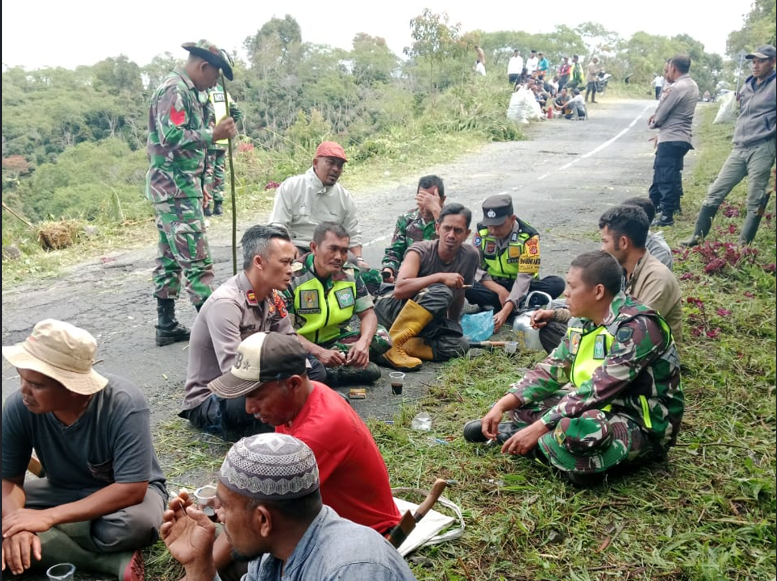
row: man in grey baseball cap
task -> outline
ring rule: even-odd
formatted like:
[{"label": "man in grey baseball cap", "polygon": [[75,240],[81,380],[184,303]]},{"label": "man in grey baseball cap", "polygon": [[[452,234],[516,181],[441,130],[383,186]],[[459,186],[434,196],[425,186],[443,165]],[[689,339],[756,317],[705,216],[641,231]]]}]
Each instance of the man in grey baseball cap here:
[{"label": "man in grey baseball cap", "polygon": [[[376,531],[342,518],[331,508],[322,504],[319,472],[313,452],[304,442],[286,434],[259,434],[239,441],[229,450],[220,470],[217,495],[220,505],[217,512],[236,554],[249,560],[248,572],[243,581],[279,579],[369,579],[375,581],[410,581],[416,579],[398,552]],[[220,579],[211,556],[216,527],[204,513],[193,508],[188,494],[183,492],[171,501],[161,529],[161,535],[170,552],[185,568],[187,581],[212,581]]]},{"label": "man in grey baseball cap", "polygon": [[777,113],[777,105],[775,99],[775,73],[776,51],[773,45],[763,45],[745,57],[752,62],[752,75],[745,80],[739,95],[740,113],[736,123],[733,139],[734,147],[713,184],[709,188],[699,212],[693,234],[688,240],[681,242],[683,246],[697,246],[710,231],[713,219],[719,207],[733,188],[747,176],[748,180],[746,205],[747,214],[740,233],[739,244],[749,244],[754,239],[769,199],[769,174],[775,162],[775,145]]}]

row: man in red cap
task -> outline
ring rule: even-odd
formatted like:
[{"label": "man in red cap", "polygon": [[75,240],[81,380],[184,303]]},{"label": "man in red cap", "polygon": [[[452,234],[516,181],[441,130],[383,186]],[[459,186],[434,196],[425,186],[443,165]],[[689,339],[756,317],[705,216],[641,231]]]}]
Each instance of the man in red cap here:
[{"label": "man in red cap", "polygon": [[321,222],[334,222],[344,227],[350,237],[349,259],[362,269],[368,268],[362,256],[362,235],[357,213],[356,203],[349,191],[338,182],[345,164],[348,160],[341,145],[331,140],[320,143],[316,151],[312,167],[303,174],[288,178],[280,186],[277,191],[269,223],[284,226],[290,233],[292,241],[302,254],[309,252],[314,230]]}]

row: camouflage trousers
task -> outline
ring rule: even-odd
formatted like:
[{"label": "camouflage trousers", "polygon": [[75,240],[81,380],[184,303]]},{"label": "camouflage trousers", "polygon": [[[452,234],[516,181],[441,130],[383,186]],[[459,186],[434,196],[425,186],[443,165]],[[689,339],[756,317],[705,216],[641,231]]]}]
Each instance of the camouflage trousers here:
[{"label": "camouflage trousers", "polygon": [[[634,419],[622,413],[614,413],[598,410],[590,410],[584,414],[595,414],[609,424],[610,432],[622,434],[626,433],[627,437],[613,438],[611,445],[629,448],[620,464],[634,463],[658,456],[656,449]],[[500,424],[500,432],[505,432],[504,437],[508,437],[539,420],[547,411],[559,403],[571,390],[562,389],[542,401],[529,403],[510,412],[511,421],[509,427]],[[575,455],[575,467],[565,467],[561,469],[568,472],[583,474],[600,471],[595,464],[598,459],[594,444],[590,453]],[[546,438],[552,440],[559,437],[553,430],[541,437],[537,447],[547,449],[547,446],[542,446],[542,440]],[[566,434],[566,438],[573,439],[578,435]]]},{"label": "camouflage trousers", "polygon": [[182,273],[187,279],[186,290],[195,307],[203,304],[213,291],[214,272],[205,230],[202,204],[200,198],[177,198],[154,205],[156,216],[156,225],[159,233],[158,252],[153,278],[155,288],[154,296],[161,299],[176,299],[180,292]]},{"label": "camouflage trousers", "polygon": [[[388,332],[383,326],[378,325],[377,330],[370,343],[369,352],[370,360],[375,361],[382,355],[392,347],[392,342]],[[322,345],[323,348],[347,352],[361,337],[360,331],[351,329],[347,327],[342,330],[340,336]]]},{"label": "camouflage trousers", "polygon": [[226,150],[208,150],[206,158],[203,185],[204,189],[214,202],[223,202],[225,182],[226,154]]}]

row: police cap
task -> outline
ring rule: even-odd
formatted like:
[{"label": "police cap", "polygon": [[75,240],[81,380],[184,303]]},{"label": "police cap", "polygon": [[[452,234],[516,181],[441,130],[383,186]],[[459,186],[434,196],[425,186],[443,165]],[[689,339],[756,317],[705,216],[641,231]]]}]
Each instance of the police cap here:
[{"label": "police cap", "polygon": [[511,196],[506,194],[499,194],[488,197],[482,204],[483,216],[482,224],[485,226],[495,226],[503,224],[509,216],[513,215],[513,205]]}]

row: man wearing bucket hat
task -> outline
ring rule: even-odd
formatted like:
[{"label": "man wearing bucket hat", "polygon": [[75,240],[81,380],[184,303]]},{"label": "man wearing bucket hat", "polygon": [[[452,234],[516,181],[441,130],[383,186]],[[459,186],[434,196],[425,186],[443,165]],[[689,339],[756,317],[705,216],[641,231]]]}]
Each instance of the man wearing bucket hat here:
[{"label": "man wearing bucket hat", "polygon": [[[676,440],[684,409],[684,401],[680,378],[679,356],[668,325],[656,312],[621,292],[621,265],[604,250],[580,255],[572,263],[568,273],[565,296],[570,314],[581,319],[580,325],[570,327],[562,343],[541,363],[510,388],[505,396],[497,402],[483,419],[470,422],[464,427],[464,438],[472,442],[484,442],[493,438],[503,443],[502,452],[530,456],[549,462],[576,483],[586,483],[618,465],[663,457]],[[503,414],[510,411],[512,422],[502,422]]]},{"label": "man wearing bucket hat", "polygon": [[312,167],[302,174],[287,178],[277,190],[269,223],[284,226],[290,233],[293,242],[301,254],[309,252],[315,227],[322,222],[334,222],[343,226],[350,236],[350,259],[362,269],[368,269],[362,257],[362,234],[358,216],[356,203],[350,192],[338,182],[348,159],[341,144],[331,141],[324,141],[316,149]]},{"label": "man wearing bucket hat", "polygon": [[536,291],[547,293],[552,299],[557,297],[564,291],[564,281],[558,276],[539,277],[540,265],[540,239],[538,231],[515,215],[511,196],[507,194],[499,194],[487,197],[482,205],[483,217],[473,241],[480,255],[481,264],[476,276],[478,280],[465,293],[468,303],[494,308],[494,332],[498,331],[510,315],[521,307],[528,293]]},{"label": "man wearing bucket hat", "polygon": [[[340,517],[332,508],[323,505],[320,487],[320,470],[316,463],[318,456],[302,441],[287,434],[261,434],[240,440],[229,450],[219,472],[217,494],[220,504],[217,512],[237,555],[249,561],[248,572],[243,581],[266,581],[284,578],[291,581],[337,579],[384,581],[410,581],[416,579],[398,552],[377,532]],[[215,581],[220,579],[211,555],[216,527],[204,513],[193,508],[188,494],[183,493],[170,501],[161,530],[163,539],[173,557],[184,565],[187,581]]]},{"label": "man wearing bucket hat", "polygon": [[775,96],[776,73],[775,68],[777,52],[773,45],[764,45],[744,57],[752,62],[752,75],[746,79],[740,93],[740,114],[736,123],[733,139],[734,147],[720,171],[715,181],[710,187],[700,209],[692,236],[681,244],[685,246],[696,246],[706,237],[711,228],[713,219],[719,207],[732,190],[744,177],[748,176],[747,213],[739,238],[740,244],[750,244],[755,237],[770,196],[768,189],[769,173],[775,162],[775,143],[777,116],[777,100]]},{"label": "man wearing bucket hat", "polygon": [[[19,345],[3,347],[3,356],[18,370],[22,388],[8,397],[2,411],[3,567],[16,575],[30,568],[67,561],[84,570],[118,575],[120,581],[140,581],[144,580],[141,548],[156,541],[167,495],[165,482],[152,445],[147,402],[138,387],[122,377],[97,373],[93,368],[96,341],[88,332],[67,323],[49,319],[36,324],[29,338]],[[25,472],[34,449],[45,473],[43,478],[25,481]]]},{"label": "man wearing bucket hat", "polygon": [[230,117],[223,118],[210,129],[208,125],[210,109],[206,90],[216,85],[221,71],[229,81],[233,78],[232,68],[222,50],[204,38],[196,43],[185,43],[181,46],[190,53],[184,66],[175,68],[162,82],[152,97],[149,114],[149,132],[147,150],[150,165],[146,181],[146,196],[154,206],[159,237],[159,249],[153,276],[157,306],[156,345],[161,346],[189,339],[189,330],[178,322],[175,315],[175,302],[180,292],[182,272],[187,278],[186,289],[195,308],[199,309],[211,293],[214,273],[205,231],[203,208],[203,180],[207,150],[213,143],[236,135],[235,121]]},{"label": "man wearing bucket hat", "polygon": [[[340,395],[323,384],[310,380],[307,375],[306,352],[294,336],[271,332],[254,334],[243,340],[239,347],[231,370],[208,385],[217,396],[225,399],[244,398],[246,412],[264,423],[275,426],[276,433],[289,434],[305,442],[315,453],[321,477],[321,497],[341,516],[385,534],[399,522],[400,515],[393,500],[386,465],[368,428],[356,413]],[[228,543],[219,540],[215,549],[218,564],[221,568],[228,553]]]}]

